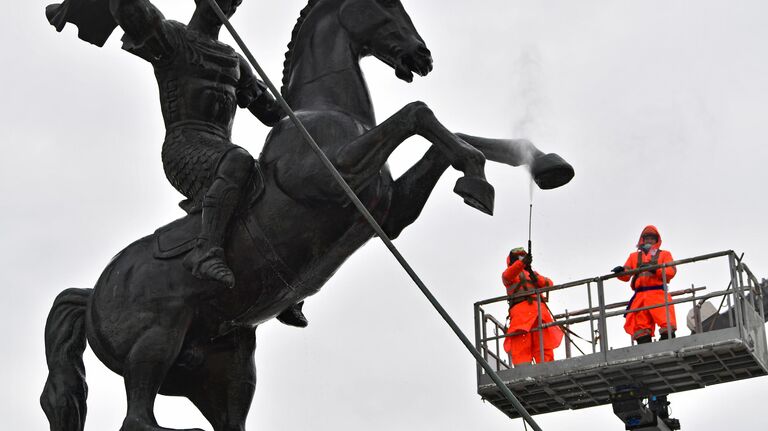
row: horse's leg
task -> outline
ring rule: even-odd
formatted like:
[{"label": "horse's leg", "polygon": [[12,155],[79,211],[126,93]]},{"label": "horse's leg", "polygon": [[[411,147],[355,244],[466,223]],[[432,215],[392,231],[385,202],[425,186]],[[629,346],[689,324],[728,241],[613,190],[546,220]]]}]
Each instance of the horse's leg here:
[{"label": "horse's leg", "polygon": [[194,371],[191,379],[194,383],[187,397],[192,401],[211,424],[214,431],[244,431],[246,418],[250,408],[256,384],[256,372],[254,360],[255,342],[255,330],[239,328],[221,339],[216,340],[214,345],[207,346],[204,363],[200,369]]},{"label": "horse's leg", "polygon": [[[136,341],[125,359],[123,373],[127,397],[127,414],[120,431],[173,431],[157,425],[153,410],[155,399],[169,369],[176,359],[182,346],[190,319],[190,313],[176,309],[172,305],[168,305],[166,309],[150,314],[141,316],[141,322],[153,322],[153,326],[149,329]],[[196,429],[187,431],[203,431]]]},{"label": "horse's leg", "polygon": [[426,154],[394,183],[393,187],[392,204],[382,227],[389,237],[394,239],[401,233],[403,229],[414,222],[418,217],[423,209],[430,194],[441,176],[450,165],[448,160],[437,147],[430,147]]},{"label": "horse's leg", "polygon": [[463,172],[465,176],[457,181],[454,191],[465,199],[466,203],[491,215],[493,211],[494,193],[493,188],[485,179],[484,168],[485,158],[482,153],[445,128],[437,119],[431,110],[423,102],[412,102],[379,125],[341,148],[335,156],[334,160],[336,165],[354,189],[365,184],[372,176],[376,175],[394,150],[407,138],[414,135],[420,135],[439,148],[454,168]]},{"label": "horse's leg", "polygon": [[493,139],[473,136],[461,133],[455,134],[474,147],[481,151],[488,160],[513,166],[528,165],[531,161],[540,156],[545,154],[535,146],[529,140],[523,139]]},{"label": "horse's leg", "polygon": [[529,141],[525,139],[490,139],[457,133],[458,136],[469,144],[481,151],[488,160],[513,166],[527,165],[536,183],[543,189],[550,189],[562,186],[570,181],[574,175],[574,171],[570,164],[554,153],[546,154],[540,150]]}]

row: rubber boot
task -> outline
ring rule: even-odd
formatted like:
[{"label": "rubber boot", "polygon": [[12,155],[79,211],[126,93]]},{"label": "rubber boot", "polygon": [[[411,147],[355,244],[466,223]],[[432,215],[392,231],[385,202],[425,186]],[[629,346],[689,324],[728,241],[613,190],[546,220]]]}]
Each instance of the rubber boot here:
[{"label": "rubber boot", "polygon": [[195,248],[185,257],[183,264],[195,277],[205,280],[219,281],[229,288],[234,287],[235,283],[234,274],[226,263],[223,247],[227,225],[237,205],[240,193],[238,186],[222,178],[217,178],[210,187],[203,200],[202,229]]},{"label": "rubber boot", "polygon": [[652,338],[651,335],[644,335],[639,337],[635,340],[638,345],[641,344],[651,343],[652,342]]},{"label": "rubber boot", "polygon": [[673,329],[671,332],[671,337],[668,336],[669,334],[665,332],[661,333],[659,337],[659,341],[668,339],[669,338],[675,338],[675,332]]}]

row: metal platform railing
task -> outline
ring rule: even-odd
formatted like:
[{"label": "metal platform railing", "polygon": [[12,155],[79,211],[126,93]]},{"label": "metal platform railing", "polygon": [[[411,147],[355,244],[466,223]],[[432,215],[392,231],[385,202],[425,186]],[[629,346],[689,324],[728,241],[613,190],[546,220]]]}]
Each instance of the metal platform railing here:
[{"label": "metal platform railing", "polygon": [[[476,347],[510,388],[519,394],[524,406],[534,414],[571,408],[580,408],[610,403],[610,388],[615,385],[640,382],[658,394],[666,394],[761,375],[768,373],[768,350],[765,337],[765,313],[763,295],[758,279],[733,251],[722,251],[640,269],[590,278],[509,296],[502,296],[478,302],[474,305]],[[539,312],[546,305],[541,299],[544,293],[585,288],[587,308],[553,315],[554,323],[542,323],[540,312],[538,325],[531,332],[541,331],[553,326],[563,327],[565,334],[565,359],[521,368],[513,368],[509,357],[502,347],[504,338],[516,334],[506,334],[504,322],[485,310],[493,304],[502,304],[512,299],[535,295]],[[677,331],[677,338],[649,344],[611,347],[609,336],[609,319],[621,317],[628,313],[665,307],[669,322],[670,306],[692,303],[694,320],[692,335],[683,336]],[[662,268],[664,292],[670,294],[673,300],[658,305],[626,310],[627,302],[606,303],[605,282],[621,275],[630,275]],[[680,266],[714,259],[727,259],[730,282],[727,289],[703,294],[705,287],[698,287],[668,292],[665,267]],[[702,324],[701,307],[704,301],[721,297],[723,305],[727,304],[728,328],[711,332]],[[495,395],[481,368],[477,368],[478,392],[511,417],[516,417],[514,411],[506,411],[503,401],[496,402]],[[591,347],[574,356],[571,329],[578,325],[589,325],[589,336],[583,338]],[[544,357],[543,337],[539,336],[540,357]],[[670,322],[666,332],[672,333]]]}]

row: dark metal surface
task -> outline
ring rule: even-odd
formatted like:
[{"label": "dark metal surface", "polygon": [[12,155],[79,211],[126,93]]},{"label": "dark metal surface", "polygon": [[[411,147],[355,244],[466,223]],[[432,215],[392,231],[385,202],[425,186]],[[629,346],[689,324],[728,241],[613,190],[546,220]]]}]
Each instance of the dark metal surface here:
[{"label": "dark metal surface", "polygon": [[[103,14],[106,2],[115,21],[126,31],[125,48],[155,66],[170,143],[164,147],[163,162],[171,183],[187,195],[188,217],[128,246],[111,261],[94,288],[63,292],[53,306],[45,334],[50,374],[40,401],[54,429],[81,431],[85,417],[85,382],[81,351],[86,338],[99,359],[124,378],[129,407],[122,431],[160,430],[151,411],[157,393],[188,397],[217,430],[242,429],[255,386],[255,327],[317,292],[346,259],[375,234],[314,152],[304,144],[301,129],[287,118],[277,121],[279,112],[235,51],[216,40],[222,23],[205,1],[200,1],[188,26],[167,20],[147,0],[68,0],[54,11],[67,23],[66,4],[93,5]],[[304,126],[387,236],[396,237],[419,216],[438,179],[450,165],[464,173],[453,190],[469,205],[489,214],[493,212],[493,189],[484,179],[485,158],[516,166],[527,164],[542,188],[558,187],[572,179],[573,169],[558,156],[545,154],[525,140],[490,140],[449,132],[422,101],[409,104],[377,126],[367,86],[359,67],[360,58],[371,54],[393,68],[398,78],[409,81],[432,70],[432,56],[400,3],[369,0],[311,0],[302,11],[286,55],[283,94]],[[256,164],[244,150],[228,142],[236,104],[246,108],[273,128]],[[386,163],[389,156],[404,140],[413,135],[423,135],[434,146],[398,180],[392,178]],[[110,32],[86,29],[94,20],[78,20],[80,32],[106,38]],[[239,0],[215,0],[227,14],[233,14]],[[236,281],[234,289],[222,288]]]}]

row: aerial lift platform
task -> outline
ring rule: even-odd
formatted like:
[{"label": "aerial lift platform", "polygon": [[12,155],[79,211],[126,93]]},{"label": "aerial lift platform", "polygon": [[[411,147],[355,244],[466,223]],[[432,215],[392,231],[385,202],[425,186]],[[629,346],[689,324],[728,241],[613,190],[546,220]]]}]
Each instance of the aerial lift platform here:
[{"label": "aerial lift platform", "polygon": [[[566,359],[515,368],[502,348],[506,326],[485,310],[492,304],[505,302],[514,297],[504,296],[475,303],[475,327],[477,348],[494,368],[502,380],[532,415],[612,404],[615,412],[629,430],[662,431],[680,429],[679,421],[668,417],[666,395],[768,374],[768,345],[766,341],[764,300],[760,282],[733,251],[724,251],[646,268],[642,270],[684,265],[711,259],[727,258],[730,272],[730,284],[727,290],[697,295],[707,288],[692,288],[670,293],[672,301],[655,307],[667,307],[683,303],[693,303],[691,335],[682,336],[679,329],[676,338],[645,344],[613,348],[609,345],[607,319],[624,316],[627,303],[605,304],[604,282],[618,276],[612,274],[536,290],[538,307],[546,307],[540,296],[553,291],[586,287],[588,309],[555,315],[555,323],[540,324],[530,332],[539,331],[555,325],[564,328]],[[511,418],[519,417],[518,413],[479,366],[477,376],[479,394]],[[568,335],[575,324],[589,324],[591,349],[577,357],[572,355],[573,339]],[[716,298],[728,303],[728,311],[702,322],[701,309],[706,300]],[[612,324],[619,324],[624,319],[613,319]]]}]

